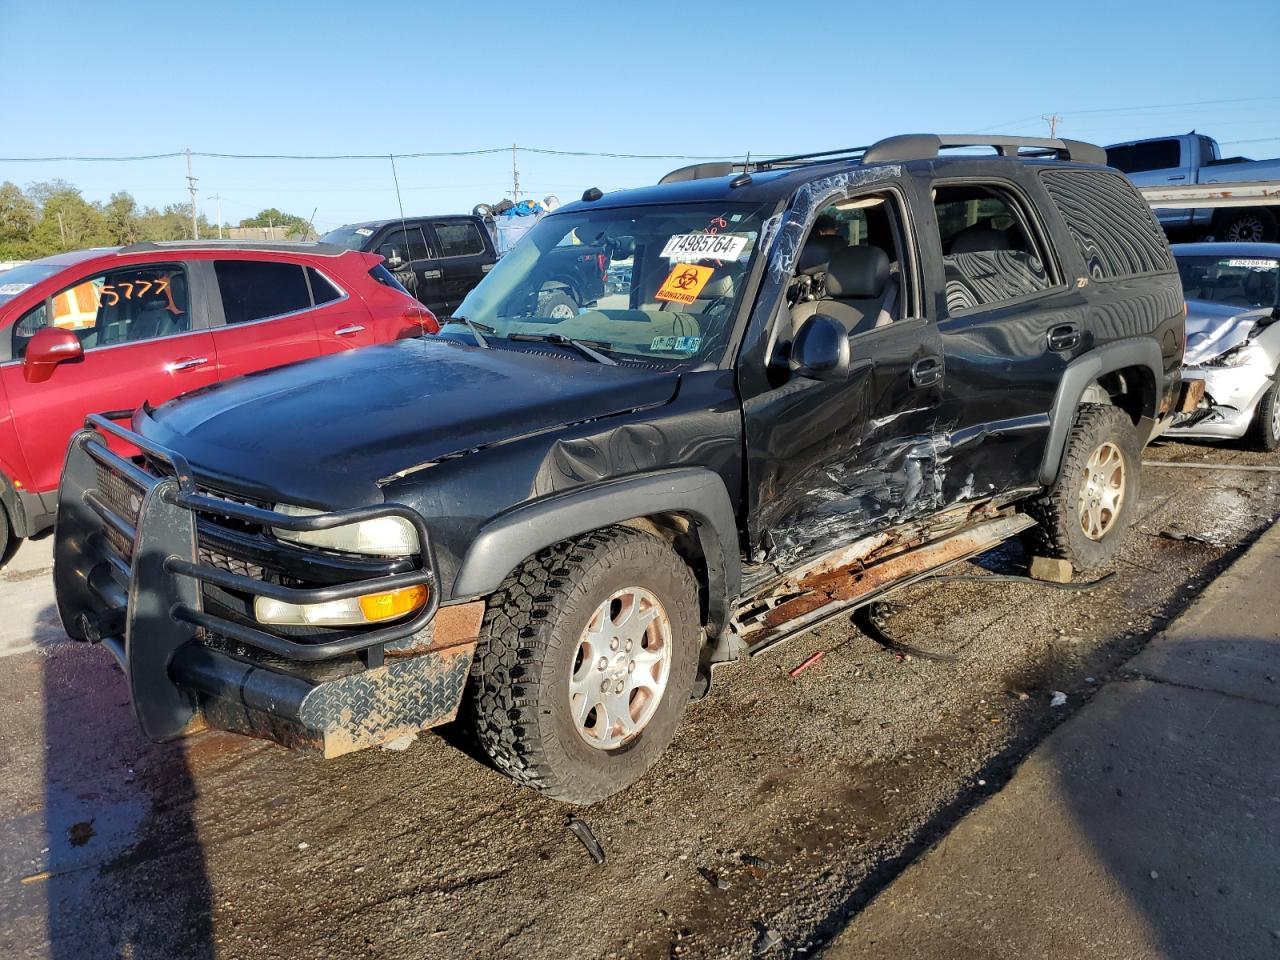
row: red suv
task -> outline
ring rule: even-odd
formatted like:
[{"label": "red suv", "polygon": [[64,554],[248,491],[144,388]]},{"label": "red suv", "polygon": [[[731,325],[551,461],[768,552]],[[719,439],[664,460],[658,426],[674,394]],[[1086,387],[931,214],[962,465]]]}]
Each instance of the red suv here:
[{"label": "red suv", "polygon": [[188,243],[150,243],[61,254],[0,272],[0,563],[8,557],[19,539],[37,535],[53,525],[60,472],[69,438],[91,412],[131,411],[145,402],[155,405],[197,388],[256,370],[438,329],[435,318],[382,267],[382,257],[326,244]]}]

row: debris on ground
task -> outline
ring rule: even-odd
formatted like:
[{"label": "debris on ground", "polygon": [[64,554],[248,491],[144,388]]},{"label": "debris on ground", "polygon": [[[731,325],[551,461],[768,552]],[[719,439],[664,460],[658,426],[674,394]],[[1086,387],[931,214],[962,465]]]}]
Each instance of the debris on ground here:
[{"label": "debris on ground", "polygon": [[772,865],[769,861],[757,856],[746,853],[741,853],[740,858],[748,874],[752,876],[754,879],[761,880],[765,878],[769,869]]},{"label": "debris on ground", "polygon": [[402,752],[407,750],[416,740],[416,734],[405,734],[381,745],[382,750],[394,752]]},{"label": "debris on ground", "polygon": [[1161,530],[1158,535],[1159,538],[1182,542],[1211,545],[1211,541],[1203,537],[1180,530],[1171,528]]},{"label": "debris on ground", "polygon": [[1050,707],[1055,708],[1065,706],[1067,702],[1067,695],[1061,691],[1051,691]]},{"label": "debris on ground", "polygon": [[596,864],[604,864],[606,860],[606,855],[603,847],[587,823],[575,816],[568,816],[565,821],[565,826],[571,830],[587,850]]},{"label": "debris on ground", "polygon": [[1075,573],[1070,562],[1064,559],[1041,557],[1037,556],[1032,559],[1030,567],[1030,575],[1032,579],[1056,583],[1070,583]]},{"label": "debris on ground", "polygon": [[782,937],[776,930],[761,922],[756,922],[757,937],[753,949],[754,955],[762,955],[781,943]]},{"label": "debris on ground", "polygon": [[699,867],[698,871],[706,881],[718,890],[725,891],[730,888],[730,884],[721,877],[714,871],[705,867]]},{"label": "debris on ground", "polygon": [[795,678],[805,670],[821,661],[825,655],[825,651],[819,650],[812,654],[801,663],[789,671],[788,674],[791,678]]}]

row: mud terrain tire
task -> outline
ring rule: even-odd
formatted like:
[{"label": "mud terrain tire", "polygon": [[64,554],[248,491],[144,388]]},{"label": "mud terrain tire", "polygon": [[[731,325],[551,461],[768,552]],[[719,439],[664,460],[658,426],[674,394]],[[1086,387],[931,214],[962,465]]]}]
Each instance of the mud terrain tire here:
[{"label": "mud terrain tire", "polygon": [[[545,548],[511,573],[488,601],[463,709],[480,747],[502,773],[555,799],[587,805],[616,793],[643,776],[672,739],[694,685],[702,636],[697,583],[690,569],[666,543],[646,533],[623,527],[611,527]],[[596,612],[618,591],[640,589],[657,598],[671,631],[665,687],[648,721],[632,736],[610,750],[592,745],[580,730],[571,706],[571,678],[582,662],[579,646]]]},{"label": "mud terrain tire", "polygon": [[[1114,559],[1135,519],[1140,490],[1141,447],[1137,432],[1128,414],[1118,407],[1106,405],[1084,405],[1079,410],[1069,436],[1058,479],[1042,496],[1028,504],[1027,511],[1038,520],[1038,526],[1028,531],[1023,541],[1033,555],[1067,559],[1077,572],[1086,572],[1105,565]],[[1082,508],[1090,478],[1090,464],[1097,452],[1109,446],[1122,459],[1121,500],[1101,534],[1096,539],[1087,533]]]}]

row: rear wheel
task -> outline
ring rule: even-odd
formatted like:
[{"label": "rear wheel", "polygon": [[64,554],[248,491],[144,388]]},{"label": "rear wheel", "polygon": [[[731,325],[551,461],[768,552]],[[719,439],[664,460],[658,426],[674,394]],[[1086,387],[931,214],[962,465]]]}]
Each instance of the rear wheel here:
[{"label": "rear wheel", "polygon": [[557,321],[565,321],[578,315],[578,303],[567,293],[560,290],[545,291],[539,295],[536,311],[537,316]]},{"label": "rear wheel", "polygon": [[1088,405],[1080,408],[1071,432],[1057,481],[1043,496],[1027,508],[1039,521],[1039,526],[1028,533],[1028,547],[1037,555],[1067,559],[1077,571],[1086,571],[1108,563],[1116,556],[1134,519],[1140,487],[1140,446],[1136,429],[1126,412],[1114,406]]},{"label": "rear wheel", "polygon": [[1269,453],[1280,447],[1280,370],[1272,374],[1273,382],[1270,388],[1264,393],[1257,406],[1248,439],[1253,448]]},{"label": "rear wheel", "polygon": [[489,600],[469,683],[467,708],[478,742],[497,768],[514,779],[560,800],[583,804],[601,800],[640,779],[670,742],[694,687],[701,636],[697,584],[688,566],[660,539],[628,528],[612,527],[543,550],[514,571]]},{"label": "rear wheel", "polygon": [[1215,225],[1215,238],[1222,241],[1237,242],[1273,242],[1280,237],[1280,226],[1274,213],[1264,208],[1248,208],[1248,209],[1224,211]]}]

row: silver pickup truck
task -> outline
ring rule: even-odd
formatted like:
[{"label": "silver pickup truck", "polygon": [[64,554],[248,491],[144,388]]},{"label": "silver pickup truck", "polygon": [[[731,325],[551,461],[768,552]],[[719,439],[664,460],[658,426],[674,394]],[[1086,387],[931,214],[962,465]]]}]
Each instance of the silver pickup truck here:
[{"label": "silver pickup truck", "polygon": [[[1218,143],[1212,137],[1194,133],[1118,143],[1106,147],[1108,165],[1122,171],[1139,187],[1179,184],[1206,184],[1280,179],[1280,159],[1252,160],[1242,157],[1222,158]],[[1166,230],[1191,230],[1196,236],[1225,241],[1275,242],[1280,239],[1280,220],[1275,209],[1264,207],[1235,207],[1219,209],[1157,209],[1157,218]]]}]

